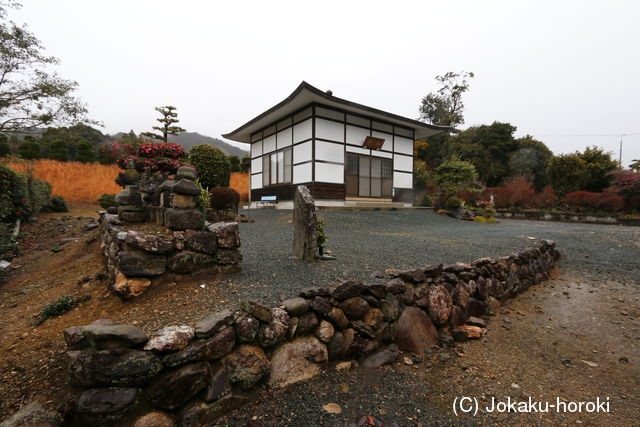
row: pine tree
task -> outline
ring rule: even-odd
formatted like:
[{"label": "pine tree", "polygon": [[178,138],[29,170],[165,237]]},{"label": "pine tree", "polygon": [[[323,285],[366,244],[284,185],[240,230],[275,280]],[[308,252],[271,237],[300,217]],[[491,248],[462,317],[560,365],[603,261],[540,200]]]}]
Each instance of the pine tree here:
[{"label": "pine tree", "polygon": [[157,107],[154,109],[162,115],[162,117],[156,120],[162,124],[162,126],[154,126],[151,128],[162,133],[146,132],[142,133],[143,136],[167,142],[168,140],[168,135],[176,135],[179,133],[187,131],[179,126],[174,126],[174,124],[178,123],[176,107],[172,106],[165,106],[161,107]]},{"label": "pine tree", "polygon": [[77,143],[76,150],[76,155],[75,160],[81,162],[85,163],[89,163],[95,161],[95,153],[91,144],[91,143],[85,140],[82,140]]},{"label": "pine tree", "polygon": [[68,160],[68,148],[66,142],[63,140],[58,139],[50,143],[49,150],[49,159],[67,162]]}]

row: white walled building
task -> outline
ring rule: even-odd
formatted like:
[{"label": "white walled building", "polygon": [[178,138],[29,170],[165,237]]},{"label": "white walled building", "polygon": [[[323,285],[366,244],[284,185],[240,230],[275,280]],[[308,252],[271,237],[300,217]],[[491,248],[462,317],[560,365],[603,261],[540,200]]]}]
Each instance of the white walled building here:
[{"label": "white walled building", "polygon": [[223,137],[250,144],[251,166],[250,172],[251,198],[254,202],[265,196],[276,196],[280,208],[290,208],[296,185],[307,184],[319,206],[338,206],[369,202],[382,203],[401,202],[411,204],[413,200],[413,155],[414,141],[442,132],[449,128],[427,124],[342,99],[302,82],[288,98]]}]

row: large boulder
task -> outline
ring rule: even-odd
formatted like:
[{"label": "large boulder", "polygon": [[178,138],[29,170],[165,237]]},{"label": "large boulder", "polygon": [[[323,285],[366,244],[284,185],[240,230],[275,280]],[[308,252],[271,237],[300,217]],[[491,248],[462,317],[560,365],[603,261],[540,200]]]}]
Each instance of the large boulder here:
[{"label": "large boulder", "polygon": [[165,254],[174,250],[175,243],[175,239],[173,235],[157,235],[133,231],[124,232],[124,242],[127,244],[139,249],[152,253],[161,254]]},{"label": "large boulder", "polygon": [[142,294],[146,289],[152,285],[151,279],[139,277],[127,277],[119,271],[116,275],[114,282],[110,287],[113,292],[124,300],[128,300],[136,297]]},{"label": "large boulder", "polygon": [[195,324],[195,335],[199,338],[207,338],[217,333],[223,329],[233,324],[234,320],[234,314],[229,310],[225,310],[210,314]]},{"label": "large boulder", "polygon": [[211,379],[202,397],[205,402],[213,402],[228,394],[232,391],[228,373],[221,363],[216,363],[212,368],[212,374]]},{"label": "large boulder", "polygon": [[175,273],[186,274],[192,273],[215,263],[215,258],[207,254],[189,251],[181,251],[173,255],[168,261],[167,265],[169,270],[175,272]]},{"label": "large boulder", "polygon": [[161,412],[157,411],[153,411],[145,414],[137,418],[134,423],[132,427],[175,427],[175,423],[172,418],[165,414]]},{"label": "large boulder", "polygon": [[268,385],[275,387],[283,387],[296,382],[309,379],[320,373],[320,366],[317,364],[328,360],[328,354],[326,346],[314,337],[304,337],[285,344],[278,348],[274,353],[271,360],[272,367]]},{"label": "large boulder", "polygon": [[74,326],[66,328],[63,332],[65,341],[67,346],[70,350],[77,350],[89,348],[100,349],[123,347],[136,347],[145,343],[149,339],[142,329],[134,326],[117,323],[107,319],[102,319],[85,326]]},{"label": "large boulder", "polygon": [[289,315],[294,316],[301,316],[309,310],[309,304],[307,300],[301,297],[293,297],[295,298],[290,298],[283,301],[282,304]]},{"label": "large boulder", "polygon": [[453,303],[451,295],[445,287],[441,285],[436,285],[429,288],[428,295],[428,306],[427,304],[428,311],[433,321],[438,325],[442,325],[447,324]]},{"label": "large boulder", "polygon": [[287,335],[289,324],[289,316],[285,310],[278,308],[274,308],[272,311],[272,320],[267,324],[262,325],[258,334],[258,343],[264,348],[271,347],[283,341]]},{"label": "large boulder", "polygon": [[210,364],[204,361],[187,365],[173,371],[168,372],[164,374],[151,384],[147,390],[146,396],[149,401],[156,407],[168,410],[172,410],[181,406],[206,387],[207,387],[210,381],[212,373]]},{"label": "large boulder", "polygon": [[172,230],[185,230],[189,229],[194,230],[199,230],[202,226],[204,222],[204,215],[199,209],[189,209],[167,208],[164,214],[165,216],[164,221],[166,227]]},{"label": "large boulder", "polygon": [[131,277],[152,277],[160,275],[164,273],[166,269],[166,258],[161,255],[155,255],[139,250],[133,250],[129,251],[120,251],[117,255],[117,268],[125,275]]},{"label": "large boulder", "polygon": [[429,317],[421,309],[414,307],[406,307],[402,313],[395,326],[393,340],[397,344],[399,349],[403,351],[408,351],[416,353],[422,353],[434,345],[438,344],[438,332]]},{"label": "large boulder", "polygon": [[255,339],[259,330],[260,326],[260,321],[248,313],[242,311],[235,319],[234,328],[235,328],[238,340],[241,343],[252,343]]},{"label": "large boulder", "polygon": [[307,312],[299,318],[296,329],[295,334],[299,336],[306,335],[314,332],[319,325],[319,320],[316,314],[312,312]]},{"label": "large boulder", "polygon": [[150,352],[120,348],[105,350],[94,352],[68,352],[70,361],[68,370],[72,382],[83,387],[91,387],[105,385],[142,385],[154,377],[162,368],[162,364],[159,358]]},{"label": "large boulder", "polygon": [[352,320],[356,319],[360,319],[366,314],[370,307],[368,303],[362,298],[358,297],[355,297],[346,299],[338,304],[338,308],[339,308],[345,313],[348,318]]},{"label": "large boulder", "polygon": [[110,425],[124,417],[127,413],[134,405],[138,398],[138,390],[135,388],[117,387],[109,387],[105,388],[95,388],[84,391],[78,399],[75,412],[76,418],[75,422],[79,425]]},{"label": "large boulder", "polygon": [[364,290],[364,286],[362,282],[353,280],[347,280],[339,283],[333,286],[329,289],[329,293],[331,297],[338,300],[342,300],[358,296],[362,294]]},{"label": "large boulder", "polygon": [[271,309],[267,306],[257,301],[252,300],[248,300],[242,303],[241,308],[248,313],[260,320],[264,322],[270,322],[273,318],[273,313]]},{"label": "large boulder", "polygon": [[177,194],[180,194],[190,196],[200,196],[201,191],[195,183],[195,182],[189,179],[179,179],[172,187],[172,191]]},{"label": "large boulder", "polygon": [[1,427],[27,427],[31,426],[46,427],[56,427],[62,424],[59,414],[45,410],[39,402],[34,401],[22,407],[16,412],[0,424]]},{"label": "large boulder", "polygon": [[206,231],[200,231],[187,234],[185,241],[186,248],[193,251],[205,253],[211,255],[215,255],[217,251],[218,247],[217,238],[216,234]]},{"label": "large boulder", "polygon": [[218,246],[222,248],[235,249],[240,247],[239,227],[237,222],[220,222],[207,225],[208,230],[216,235]]},{"label": "large boulder", "polygon": [[144,347],[144,350],[152,350],[157,352],[176,351],[184,348],[194,336],[194,328],[190,326],[184,325],[179,326],[175,325],[162,328],[154,333]]},{"label": "large boulder", "polygon": [[205,340],[192,341],[186,348],[178,352],[169,354],[162,359],[163,364],[170,367],[177,366],[189,362],[207,360],[217,360],[231,352],[235,344],[235,330],[231,327],[226,327],[212,337]]},{"label": "large boulder", "polygon": [[222,363],[229,374],[229,379],[232,383],[236,383],[242,388],[246,390],[250,389],[270,371],[271,365],[264,352],[260,347],[245,345],[241,345],[237,350],[222,359]]}]

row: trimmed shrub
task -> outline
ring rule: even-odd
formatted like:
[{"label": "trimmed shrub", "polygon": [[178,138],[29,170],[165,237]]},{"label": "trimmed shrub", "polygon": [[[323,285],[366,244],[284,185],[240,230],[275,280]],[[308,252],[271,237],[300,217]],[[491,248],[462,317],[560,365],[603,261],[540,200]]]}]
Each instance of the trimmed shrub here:
[{"label": "trimmed shrub", "polygon": [[85,140],[82,140],[77,143],[76,150],[76,161],[87,163],[94,162],[96,156],[92,144]]},{"label": "trimmed shrub", "polygon": [[50,143],[49,150],[49,159],[61,161],[68,161],[68,148],[66,142],[62,140],[58,139]]},{"label": "trimmed shrub", "polygon": [[50,203],[42,210],[45,212],[69,212],[66,202],[62,196],[52,196]]},{"label": "trimmed shrub", "polygon": [[0,165],[0,222],[7,222],[12,221],[18,218],[27,218],[33,214],[38,212],[45,206],[49,204],[51,192],[51,188],[50,184],[32,177],[15,172],[3,165]]},{"label": "trimmed shrub", "polygon": [[[117,159],[117,165],[122,169],[127,169],[131,163],[137,171],[141,172],[146,171],[176,173],[177,169],[184,164],[183,160],[185,156],[184,148],[181,145],[172,143],[146,143],[135,147],[125,144],[121,146],[122,150],[125,156]],[[127,152],[135,149],[135,154],[127,154]]]},{"label": "trimmed shrub", "polygon": [[230,166],[227,156],[219,149],[210,145],[204,144],[192,147],[190,154],[190,162],[196,169],[202,186],[206,188],[223,187],[228,187],[231,173]]},{"label": "trimmed shrub", "polygon": [[420,206],[427,207],[432,207],[433,205],[433,201],[430,195],[429,194],[425,194],[422,199],[420,203]]},{"label": "trimmed shrub", "polygon": [[106,193],[101,195],[98,201],[100,205],[103,209],[107,209],[110,207],[115,206],[117,205],[115,199],[115,194],[112,194]]},{"label": "trimmed shrub", "polygon": [[214,209],[237,209],[240,201],[240,196],[238,192],[228,187],[215,187],[210,191],[211,195],[211,207]]},{"label": "trimmed shrub", "polygon": [[458,209],[462,207],[464,203],[464,202],[461,198],[455,197],[449,197],[446,202],[446,207],[450,209]]},{"label": "trimmed shrub", "polygon": [[18,147],[18,154],[21,158],[29,160],[37,159],[41,159],[41,145],[32,137],[26,136],[24,140]]},{"label": "trimmed shrub", "polygon": [[550,208],[556,205],[556,196],[551,186],[545,186],[540,193],[535,194],[535,207],[542,208]]}]

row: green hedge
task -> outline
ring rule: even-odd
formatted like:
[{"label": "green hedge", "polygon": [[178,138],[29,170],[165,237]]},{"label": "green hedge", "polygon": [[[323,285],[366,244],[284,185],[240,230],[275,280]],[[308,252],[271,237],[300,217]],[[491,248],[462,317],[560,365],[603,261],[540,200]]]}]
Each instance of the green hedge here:
[{"label": "green hedge", "polygon": [[16,172],[3,165],[0,165],[0,222],[9,222],[19,218],[27,218],[33,214],[37,213],[50,203],[51,199],[51,184]]}]

